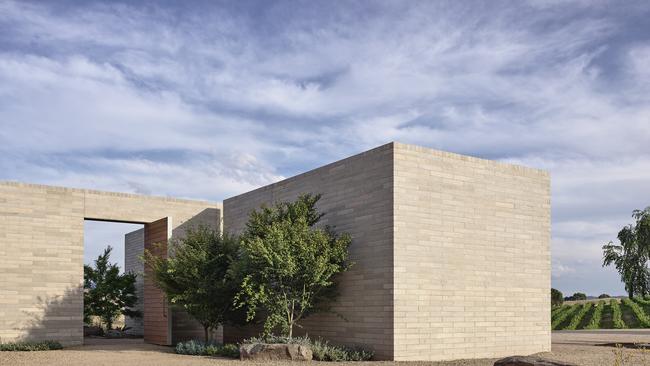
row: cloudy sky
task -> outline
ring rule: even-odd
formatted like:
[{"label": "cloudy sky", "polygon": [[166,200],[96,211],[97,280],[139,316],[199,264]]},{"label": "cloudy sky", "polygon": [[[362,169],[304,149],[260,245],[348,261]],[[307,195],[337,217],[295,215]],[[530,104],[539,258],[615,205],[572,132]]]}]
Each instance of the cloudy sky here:
[{"label": "cloudy sky", "polygon": [[[631,210],[650,205],[650,10],[649,2],[549,1],[422,1],[301,1],[173,2],[150,3],[77,1],[16,2],[0,0],[0,179],[180,197],[219,200],[394,140],[545,169],[552,174],[553,238],[553,285],[566,293],[575,292],[623,294],[616,272],[600,267],[600,245],[615,238],[617,231],[630,221]],[[124,230],[89,222],[87,240],[94,245],[119,244]]]}]

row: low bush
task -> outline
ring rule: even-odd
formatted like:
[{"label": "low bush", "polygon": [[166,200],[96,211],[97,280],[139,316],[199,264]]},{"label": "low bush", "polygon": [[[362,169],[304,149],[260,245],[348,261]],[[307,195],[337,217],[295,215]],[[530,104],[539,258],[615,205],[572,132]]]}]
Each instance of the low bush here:
[{"label": "low bush", "polygon": [[195,340],[189,340],[191,341],[181,342],[176,345],[175,352],[178,354],[201,356],[218,356],[235,358],[239,357],[239,348],[234,344],[227,344],[223,345],[211,343],[207,344],[203,342]]},{"label": "low bush", "polygon": [[564,311],[565,311],[571,307],[570,305],[565,305],[561,306],[558,306],[553,309],[552,308],[551,317],[554,318],[560,313]]},{"label": "low bush", "polygon": [[601,300],[594,306],[594,310],[591,318],[585,329],[599,329],[602,317],[602,314],[606,305],[605,301]]},{"label": "low bush", "polygon": [[622,300],[624,304],[630,308],[635,315],[638,320],[640,326],[644,328],[650,328],[650,320],[645,312],[638,303],[633,301],[628,298]]},{"label": "low bush", "polygon": [[567,319],[575,313],[580,307],[581,306],[577,304],[571,306],[565,310],[561,312],[560,312],[556,315],[555,319],[552,320],[552,329],[555,330]]},{"label": "low bush", "polygon": [[593,305],[593,303],[587,303],[583,305],[582,306],[579,311],[575,314],[571,320],[569,325],[563,329],[570,330],[576,330],[580,324],[585,315],[589,312]]},{"label": "low bush", "polygon": [[8,343],[0,344],[0,351],[40,351],[55,350],[59,350],[63,348],[59,342],[53,341],[43,341],[41,342],[24,342]]},{"label": "low bush", "polygon": [[613,327],[616,329],[624,329],[628,327],[626,325],[622,318],[622,312],[619,304],[617,300],[613,299],[612,301],[611,299],[610,305],[612,309],[612,315]]},{"label": "low bush", "polygon": [[648,298],[635,297],[633,300],[638,303],[642,305],[650,305],[650,300],[646,299]]},{"label": "low bush", "polygon": [[328,341],[320,339],[312,340],[307,337],[293,337],[269,336],[267,337],[254,337],[244,341],[245,344],[260,343],[297,344],[308,346],[312,351],[314,359],[318,361],[332,361],[336,362],[351,361],[366,361],[372,359],[374,352],[360,348],[350,347],[331,345]]}]

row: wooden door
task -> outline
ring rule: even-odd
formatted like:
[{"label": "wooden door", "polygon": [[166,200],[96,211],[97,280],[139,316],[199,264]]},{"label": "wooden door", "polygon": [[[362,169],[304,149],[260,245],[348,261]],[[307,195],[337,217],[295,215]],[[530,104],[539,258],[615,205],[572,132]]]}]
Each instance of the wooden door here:
[{"label": "wooden door", "polygon": [[[171,345],[171,316],[168,302],[163,292],[156,286],[150,269],[145,264],[144,277],[144,309],[143,313],[144,337],[145,342],[162,345]],[[168,254],[168,241],[171,235],[171,217],[166,217],[145,225],[144,240],[144,249],[155,255],[166,258]]]}]

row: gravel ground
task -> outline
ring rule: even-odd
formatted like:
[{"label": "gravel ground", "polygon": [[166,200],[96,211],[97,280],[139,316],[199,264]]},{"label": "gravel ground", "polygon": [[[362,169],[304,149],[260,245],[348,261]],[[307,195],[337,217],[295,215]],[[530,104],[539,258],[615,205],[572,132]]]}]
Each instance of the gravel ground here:
[{"label": "gravel ground", "polygon": [[[140,340],[123,340],[115,341],[95,340],[80,347],[73,347],[58,351],[32,352],[0,352],[0,366],[40,365],[93,366],[116,365],[125,366],[131,365],[138,366],[242,366],[241,362],[236,360],[217,358],[176,355],[171,348],[145,344]],[[643,343],[650,343],[650,331],[639,334],[611,334],[594,332],[588,333],[573,332],[554,334],[552,352],[541,355],[552,359],[566,361],[586,366],[613,366],[618,354],[622,352],[627,361],[624,365],[650,366],[650,351],[627,349],[620,350],[614,347],[598,346],[604,340],[608,343],[620,342]],[[418,365],[439,366],[492,366],[495,359],[482,359],[480,360],[461,360],[446,362],[375,362],[353,363],[358,366],[414,366]],[[291,365],[292,363],[275,362],[262,364],[272,366]],[[342,363],[322,363],[332,366]]]}]

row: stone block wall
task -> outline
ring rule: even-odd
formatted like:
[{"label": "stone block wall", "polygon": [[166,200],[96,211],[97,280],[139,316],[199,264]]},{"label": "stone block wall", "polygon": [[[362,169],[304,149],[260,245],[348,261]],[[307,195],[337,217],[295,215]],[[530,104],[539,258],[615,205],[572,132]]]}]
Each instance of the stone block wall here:
[{"label": "stone block wall", "polygon": [[216,227],[220,226],[221,203],[166,198],[9,182],[0,182],[0,343],[22,340],[57,340],[66,346],[82,344],[83,340],[83,227],[84,219],[145,223],[169,216],[174,218],[173,237],[180,237],[188,226],[203,223]]},{"label": "stone block wall", "polygon": [[[296,199],[302,193],[323,194],[317,208],[326,213],[321,223],[335,226],[337,231],[350,233],[353,238],[349,256],[355,263],[352,269],[341,277],[341,294],[333,309],[342,315],[347,321],[333,314],[318,314],[304,320],[304,329],[297,329],[298,333],[308,333],[312,337],[323,337],[339,343],[362,345],[374,349],[380,359],[391,359],[393,351],[393,277],[392,273],[393,233],[393,177],[392,146],[386,145],[256,190],[224,200],[224,229],[234,234],[242,230],[251,210],[259,208],[263,204]],[[243,337],[254,335],[257,330],[235,329],[226,326],[223,337],[228,341],[235,341]]]},{"label": "stone block wall", "polygon": [[550,351],[550,184],[548,174],[544,171],[401,144],[394,144],[395,189],[394,262],[395,360],[435,360],[494,357]]},{"label": "stone block wall", "polygon": [[[223,201],[224,228],[234,234],[242,231],[251,211],[265,204],[294,199],[301,193],[321,193],[318,209],[326,214],[322,222],[352,235],[351,259],[356,265],[340,278],[340,296],[333,309],[344,317],[319,313],[306,319],[300,332],[349,345],[359,345],[375,350],[378,359],[434,361],[448,359],[490,357],[550,351],[550,180],[547,172],[403,144],[392,143]],[[15,183],[0,183],[0,341],[57,339],[68,345],[82,342],[83,219],[148,223],[164,217],[173,217],[172,239],[181,237],[188,226],[203,223],[219,228],[222,204]],[[182,312],[173,311],[173,341],[203,335],[199,328]],[[227,342],[257,334],[257,329],[227,327],[217,333]]]},{"label": "stone block wall", "polygon": [[[341,277],[342,294],[335,307],[349,322],[333,316],[319,315],[308,319],[303,330],[313,336],[322,336],[336,342],[361,345],[375,350],[379,359],[410,360],[438,360],[500,356],[550,351],[550,194],[548,173],[538,170],[398,143],[392,143],[224,201],[224,228],[235,233],[243,228],[249,212],[263,204],[295,199],[300,193],[323,193],[318,209],[326,213],[326,222],[352,234],[351,257],[356,264],[352,271]],[[234,340],[254,334],[257,330],[225,328],[223,337]]]}]

